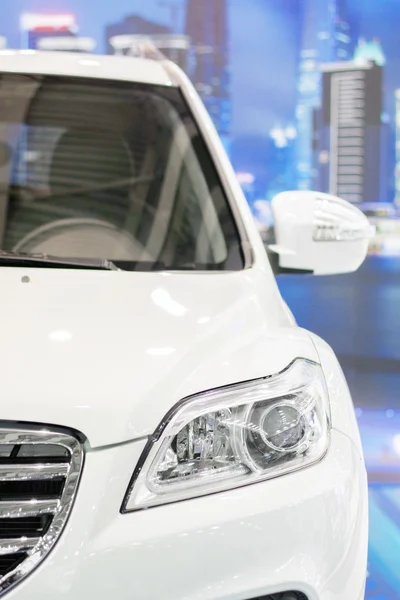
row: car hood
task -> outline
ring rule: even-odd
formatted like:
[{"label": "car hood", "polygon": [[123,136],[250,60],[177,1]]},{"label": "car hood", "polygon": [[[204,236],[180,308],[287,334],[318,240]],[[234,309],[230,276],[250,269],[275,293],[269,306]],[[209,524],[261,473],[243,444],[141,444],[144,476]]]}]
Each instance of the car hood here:
[{"label": "car hood", "polygon": [[92,447],[105,446],[143,437],[152,433],[164,416],[175,404],[188,395],[224,385],[277,373],[299,356],[317,360],[317,355],[307,334],[295,326],[271,275],[252,269],[237,273],[138,273],[41,269],[0,268],[1,314],[0,358],[2,363],[0,411],[2,421],[21,421],[68,427],[84,434]]}]

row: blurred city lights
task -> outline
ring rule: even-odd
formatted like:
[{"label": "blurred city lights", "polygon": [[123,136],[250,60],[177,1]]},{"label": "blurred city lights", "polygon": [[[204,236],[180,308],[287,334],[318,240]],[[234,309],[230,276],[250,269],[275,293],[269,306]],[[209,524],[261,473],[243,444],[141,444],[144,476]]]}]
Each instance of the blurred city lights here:
[{"label": "blurred city lights", "polygon": [[269,133],[270,138],[274,141],[276,148],[284,148],[288,146],[289,142],[295,140],[297,136],[297,132],[294,126],[290,125],[284,128],[276,126],[271,129]]},{"label": "blurred city lights", "polygon": [[254,175],[250,173],[246,172],[237,172],[236,175],[237,179],[241,185],[251,185],[254,183],[255,179]]}]

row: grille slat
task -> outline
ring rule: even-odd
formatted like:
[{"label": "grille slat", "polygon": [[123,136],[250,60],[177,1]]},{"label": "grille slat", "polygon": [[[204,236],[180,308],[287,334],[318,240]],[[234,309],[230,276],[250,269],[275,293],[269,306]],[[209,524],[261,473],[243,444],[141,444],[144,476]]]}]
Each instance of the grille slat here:
[{"label": "grille slat", "polygon": [[54,499],[58,499],[61,495],[65,482],[64,478],[54,478],[49,480],[10,481],[4,482],[0,481],[0,502],[9,500],[14,501],[27,500],[37,499],[35,500]]},{"label": "grille slat", "polygon": [[0,465],[0,482],[5,481],[19,481],[40,480],[51,479],[61,477],[66,477],[70,467],[69,463],[39,463],[35,464],[14,464]]},{"label": "grille slat", "polygon": [[45,500],[38,500],[34,499],[29,501],[0,501],[0,524],[2,518],[15,518],[28,517],[52,513],[55,513],[59,507],[59,499]]},{"label": "grille slat", "polygon": [[4,578],[10,573],[14,571],[27,557],[27,553],[12,553],[4,556],[0,556],[0,576]]},{"label": "grille slat", "polygon": [[[28,574],[47,554],[57,540],[62,531],[72,506],[82,468],[83,454],[81,445],[74,437],[61,433],[30,429],[25,431],[0,428],[0,595],[10,587]],[[28,556],[30,561],[23,565]]]},{"label": "grille slat", "polygon": [[24,536],[28,538],[40,536],[44,536],[47,532],[53,517],[53,514],[47,514],[25,518],[4,518],[0,519],[0,539],[12,539],[19,538]]},{"label": "grille slat", "polygon": [[29,550],[36,546],[40,541],[40,537],[33,538],[21,537],[23,538],[7,539],[1,539],[0,546],[0,556],[16,553],[23,551]]}]

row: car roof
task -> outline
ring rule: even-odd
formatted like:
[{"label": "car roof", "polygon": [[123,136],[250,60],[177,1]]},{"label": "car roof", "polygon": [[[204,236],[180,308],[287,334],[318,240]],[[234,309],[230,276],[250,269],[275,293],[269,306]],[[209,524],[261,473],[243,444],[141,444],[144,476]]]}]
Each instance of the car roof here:
[{"label": "car roof", "polygon": [[172,82],[162,62],[145,58],[141,58],[121,56],[109,56],[64,52],[55,52],[24,50],[2,50],[0,54],[0,72],[71,76],[135,82],[171,86]]}]

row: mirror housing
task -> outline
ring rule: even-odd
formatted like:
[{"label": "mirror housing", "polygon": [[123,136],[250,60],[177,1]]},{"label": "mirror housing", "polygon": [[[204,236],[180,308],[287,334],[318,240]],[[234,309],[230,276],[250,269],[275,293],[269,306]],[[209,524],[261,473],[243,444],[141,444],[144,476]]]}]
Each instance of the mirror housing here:
[{"label": "mirror housing", "polygon": [[275,244],[269,245],[268,249],[278,266],[277,273],[287,272],[310,273],[321,275],[347,273],[356,271],[366,259],[370,239],[375,235],[375,227],[371,226],[367,218],[359,209],[348,202],[337,197],[322,193],[307,191],[282,192],[272,200],[272,209],[275,225]]}]

